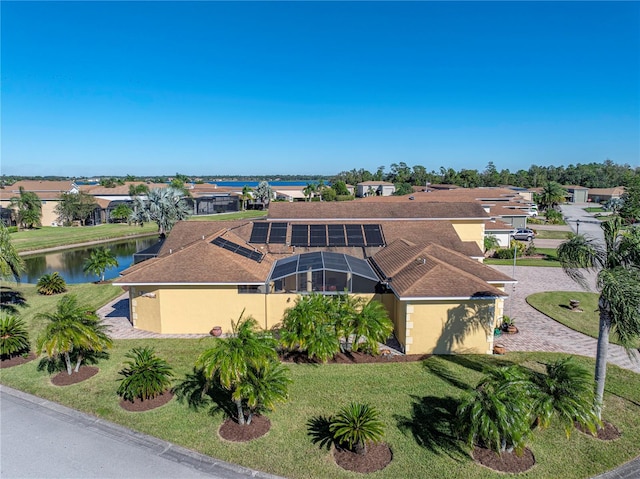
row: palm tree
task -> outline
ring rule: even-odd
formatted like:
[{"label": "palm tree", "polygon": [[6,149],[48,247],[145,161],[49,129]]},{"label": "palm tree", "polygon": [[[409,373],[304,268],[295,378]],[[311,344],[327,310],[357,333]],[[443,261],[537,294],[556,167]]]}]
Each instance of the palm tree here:
[{"label": "palm tree", "polygon": [[152,399],[161,394],[169,388],[173,374],[171,366],[163,359],[157,356],[153,348],[149,347],[135,348],[124,355],[131,360],[125,362],[126,367],[119,371],[119,374],[123,376],[120,380],[121,382],[116,393],[125,400],[133,402],[137,398],[144,400]]},{"label": "palm tree", "polygon": [[362,344],[366,350],[378,354],[378,343],[383,343],[391,336],[393,329],[393,324],[389,318],[386,310],[380,302],[372,300],[361,305],[360,309],[356,314],[352,316],[352,322],[350,326],[350,332],[354,335],[354,339],[352,349],[356,352]]},{"label": "palm tree", "polygon": [[542,210],[554,209],[559,204],[565,201],[566,190],[559,184],[550,180],[544,185],[540,194],[536,196],[538,205],[540,206]]},{"label": "palm tree", "polygon": [[303,189],[303,193],[306,199],[306,201],[310,201],[312,196],[316,191],[316,185],[312,183],[307,183],[307,184]]},{"label": "palm tree", "polygon": [[133,212],[132,208],[125,203],[121,203],[116,206],[111,212],[110,217],[116,220],[128,220]]},{"label": "palm tree", "polygon": [[252,198],[251,194],[251,190],[252,191],[250,187],[244,184],[241,195],[242,209],[243,211],[246,210],[247,205],[247,201],[251,199]]},{"label": "palm tree", "polygon": [[27,352],[30,350],[29,336],[25,322],[15,316],[8,314],[2,314],[0,317],[0,356],[3,358],[9,358],[13,356]]},{"label": "palm tree", "polygon": [[16,282],[20,282],[20,276],[24,269],[25,268],[24,261],[20,256],[12,243],[8,229],[0,221],[0,279],[5,280],[12,277]]},{"label": "palm tree", "polygon": [[42,208],[40,198],[35,193],[26,191],[22,185],[19,189],[19,196],[13,197],[10,200],[9,207],[15,209],[16,219],[17,223],[24,228],[29,228],[40,225],[41,210]]},{"label": "palm tree", "polygon": [[383,435],[384,425],[379,419],[379,412],[373,407],[367,404],[357,403],[351,403],[340,411],[335,417],[331,418],[329,429],[333,434],[333,438],[339,443],[347,445],[349,449],[359,454],[366,454],[366,447],[368,442],[377,443],[382,439]]},{"label": "palm tree", "polygon": [[576,422],[594,433],[599,422],[594,409],[594,401],[593,380],[588,371],[577,363],[570,356],[545,365],[547,374],[534,373],[532,378],[533,384],[532,392],[533,400],[532,411],[538,422],[539,427],[544,428],[549,426],[553,417],[557,418],[564,427],[568,438]]},{"label": "palm tree", "polygon": [[75,295],[67,294],[60,299],[54,312],[40,313],[35,318],[49,321],[37,340],[37,354],[45,353],[51,359],[63,356],[68,374],[72,374],[71,352],[76,354],[76,362],[75,373],[79,370],[81,364],[87,353],[96,352],[102,352],[111,347],[112,341],[107,333],[108,329],[101,321],[94,311],[84,306],[79,306]]},{"label": "palm tree", "polygon": [[157,224],[160,236],[164,237],[170,231],[177,221],[186,219],[191,214],[191,209],[183,199],[184,195],[183,192],[172,187],[164,188],[152,189],[145,199],[138,197],[135,198],[134,207],[133,220],[139,223],[152,221]]},{"label": "palm tree", "polygon": [[100,279],[100,281],[104,282],[105,276],[105,271],[109,268],[118,266],[118,262],[114,254],[110,249],[104,247],[100,247],[93,250],[84,264],[83,270],[85,274],[89,273],[97,275]]},{"label": "palm tree", "polygon": [[60,276],[58,272],[54,272],[50,274],[45,274],[38,279],[37,286],[37,290],[39,294],[44,295],[53,295],[62,293],[66,291],[66,283],[64,279]]},{"label": "palm tree", "polygon": [[583,235],[575,235],[558,247],[557,256],[564,270],[570,278],[588,289],[583,270],[597,271],[597,286],[600,292],[599,303],[599,332],[597,346],[595,371],[596,391],[595,398],[597,415],[600,420],[606,377],[606,366],[610,333],[613,332],[630,355],[635,342],[640,335],[640,229],[634,228],[622,231],[622,220],[618,215],[600,225],[604,233],[604,245]]},{"label": "palm tree", "polygon": [[243,318],[242,314],[236,323],[232,322],[232,334],[226,338],[215,338],[214,346],[201,353],[196,362],[196,366],[202,368],[207,378],[217,380],[223,388],[231,392],[231,397],[237,409],[237,420],[240,425],[248,424],[244,412],[243,401],[247,400],[248,393],[246,384],[250,375],[257,375],[256,371],[269,367],[268,362],[277,360],[277,354],[275,348],[275,341],[269,336],[257,332],[258,322],[252,317]]},{"label": "palm tree", "polygon": [[253,416],[265,410],[273,410],[276,403],[285,401],[288,397],[288,386],[292,382],[289,376],[289,370],[277,360],[271,359],[262,366],[249,369],[246,378],[238,385],[239,393],[246,401],[248,411],[249,411],[246,422],[250,424]]},{"label": "palm tree", "polygon": [[530,411],[531,403],[529,391],[530,385],[529,379],[517,365],[507,367],[491,368],[472,393],[468,395],[459,405],[456,413],[458,434],[465,437],[470,447],[476,444],[482,445],[499,453],[514,450],[519,454],[523,451],[527,440],[530,434]]}]

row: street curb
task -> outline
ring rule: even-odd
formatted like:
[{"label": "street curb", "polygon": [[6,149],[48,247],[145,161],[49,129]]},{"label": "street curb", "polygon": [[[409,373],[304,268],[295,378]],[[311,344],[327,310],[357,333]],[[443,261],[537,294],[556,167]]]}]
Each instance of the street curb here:
[{"label": "street curb", "polygon": [[245,479],[249,477],[260,479],[285,479],[281,477],[254,470],[213,458],[157,438],[124,427],[36,396],[14,389],[4,385],[0,385],[0,394],[6,394],[24,402],[26,407],[44,409],[47,414],[69,423],[77,424],[95,430],[102,435],[118,441],[142,447],[167,460],[187,466],[204,473],[209,473],[218,477],[222,476],[228,479]]}]

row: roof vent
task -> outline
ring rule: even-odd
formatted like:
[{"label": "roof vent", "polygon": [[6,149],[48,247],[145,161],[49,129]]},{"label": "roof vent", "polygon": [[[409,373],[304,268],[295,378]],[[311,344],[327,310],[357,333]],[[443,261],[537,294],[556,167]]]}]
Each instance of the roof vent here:
[{"label": "roof vent", "polygon": [[416,198],[413,196],[409,196],[408,200],[409,198],[409,200],[413,200]]}]

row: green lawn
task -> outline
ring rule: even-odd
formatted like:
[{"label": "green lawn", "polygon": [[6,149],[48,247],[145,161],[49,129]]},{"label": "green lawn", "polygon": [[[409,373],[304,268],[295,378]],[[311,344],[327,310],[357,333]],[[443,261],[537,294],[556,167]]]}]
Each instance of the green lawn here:
[{"label": "green lawn", "polygon": [[268,211],[254,210],[249,210],[245,211],[230,213],[224,213],[209,215],[205,215],[191,216],[188,221],[223,221],[241,219],[246,219],[261,218],[267,215]]},{"label": "green lawn", "polygon": [[568,239],[569,233],[571,232],[567,231],[547,230],[537,229],[536,230],[534,226],[536,233],[536,239],[557,239],[564,240]]},{"label": "green lawn", "polygon": [[[361,365],[289,365],[293,379],[288,402],[269,414],[272,427],[267,435],[249,443],[230,443],[220,439],[216,432],[223,419],[221,412],[195,411],[174,400],[162,408],[143,413],[131,413],[119,408],[116,391],[125,353],[134,346],[151,345],[175,367],[178,382],[191,370],[195,357],[213,340],[206,338],[201,340],[117,340],[109,359],[99,363],[100,373],[87,381],[68,387],[53,387],[46,373],[38,371],[36,361],[18,367],[0,370],[0,381],[5,384],[224,460],[291,478],[354,478],[363,476],[342,470],[333,463],[329,452],[312,443],[306,423],[313,417],[331,415],[350,401],[366,401],[378,408],[386,425],[385,439],[393,450],[394,460],[387,468],[370,476],[377,478],[454,478],[477,479],[506,477],[475,464],[470,458],[466,446],[450,436],[450,423],[457,401],[468,387],[476,385],[486,364],[514,362],[538,369],[541,362],[559,357],[549,353],[510,353],[502,358],[480,355],[433,357],[423,362]],[[612,443],[595,440],[576,431],[568,440],[563,431],[555,427],[536,433],[530,445],[538,464],[522,478],[588,478],[640,455],[640,375],[609,365],[605,411],[605,418],[622,430],[622,438]],[[35,311],[53,307],[59,297],[36,297],[33,286],[22,285],[20,289],[30,305],[22,310],[33,334],[43,326],[33,321]],[[117,293],[120,289],[106,285],[82,285],[73,288],[83,300],[106,301],[109,288]],[[592,359],[578,357],[579,361],[592,370]]]},{"label": "green lawn", "polygon": [[[585,292],[571,292],[555,291],[551,292],[536,293],[527,297],[526,301],[534,308],[557,321],[572,329],[597,339],[599,330],[598,294]],[[574,299],[580,301],[580,308],[582,312],[572,311],[569,306],[569,300]],[[613,333],[610,338],[611,342],[618,344],[620,343]],[[640,347],[640,341],[637,346]]]},{"label": "green lawn", "polygon": [[143,227],[124,224],[107,224],[84,227],[43,227],[38,229],[19,231],[10,235],[11,240],[18,252],[29,251],[53,247],[71,245],[85,242],[123,238],[128,236],[144,234],[152,235],[157,233],[159,227],[154,223],[147,223]]},{"label": "green lawn", "polygon": [[588,208],[584,208],[584,211],[591,213],[596,213],[605,212],[606,210],[602,207],[586,207]]}]

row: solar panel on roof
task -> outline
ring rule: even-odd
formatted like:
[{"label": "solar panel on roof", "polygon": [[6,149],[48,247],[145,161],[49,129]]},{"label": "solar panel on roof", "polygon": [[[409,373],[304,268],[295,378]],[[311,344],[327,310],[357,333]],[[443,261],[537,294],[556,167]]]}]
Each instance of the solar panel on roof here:
[{"label": "solar panel on roof", "polygon": [[328,246],[346,246],[347,244],[345,237],[345,232],[343,224],[327,224],[328,236]]},{"label": "solar panel on roof", "polygon": [[268,234],[269,227],[269,223],[254,223],[251,235],[249,242],[252,243],[266,243]]},{"label": "solar panel on roof", "polygon": [[268,243],[281,244],[285,244],[286,242],[287,226],[289,225],[286,223],[271,223],[270,233],[269,236]]},{"label": "solar panel on roof", "polygon": [[327,246],[327,230],[326,225],[310,225],[310,234],[309,245],[313,247],[318,247]]},{"label": "solar panel on roof", "polygon": [[367,246],[384,246],[384,242],[382,236],[381,227],[377,224],[365,224],[363,226],[364,232],[366,239]]},{"label": "solar panel on roof", "polygon": [[229,251],[257,262],[261,261],[264,256],[260,253],[244,247],[235,243],[229,241],[221,237],[216,237],[212,242],[212,243]]},{"label": "solar panel on roof", "polygon": [[347,238],[348,246],[365,246],[365,242],[364,239],[361,225],[347,224],[345,227]]},{"label": "solar panel on roof", "polygon": [[291,244],[293,246],[308,246],[309,242],[309,225],[293,224],[292,223]]}]

